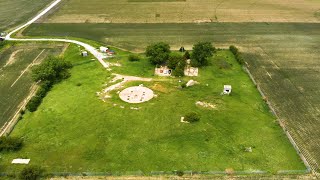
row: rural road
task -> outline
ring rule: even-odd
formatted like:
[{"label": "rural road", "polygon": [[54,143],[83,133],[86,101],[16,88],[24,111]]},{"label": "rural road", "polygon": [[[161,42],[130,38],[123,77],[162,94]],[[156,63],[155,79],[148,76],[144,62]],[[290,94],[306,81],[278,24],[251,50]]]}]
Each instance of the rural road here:
[{"label": "rural road", "polygon": [[61,2],[63,0],[56,0],[45,9],[32,19],[26,23],[22,25],[10,32],[6,35],[5,40],[10,41],[47,41],[60,42],[64,42],[76,44],[83,47],[95,57],[105,68],[109,68],[109,63],[106,63],[103,59],[103,54],[101,53],[92,46],[90,45],[79,41],[66,39],[44,38],[33,38],[23,39],[11,38],[12,35],[22,29],[28,26],[36,21],[51,10],[53,8]]}]

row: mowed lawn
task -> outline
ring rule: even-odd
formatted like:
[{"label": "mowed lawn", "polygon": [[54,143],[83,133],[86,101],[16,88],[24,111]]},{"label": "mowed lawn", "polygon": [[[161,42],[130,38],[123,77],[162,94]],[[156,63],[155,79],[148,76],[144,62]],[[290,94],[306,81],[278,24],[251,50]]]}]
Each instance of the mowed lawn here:
[{"label": "mowed lawn", "polygon": [[300,23],[209,23],[205,24],[33,24],[25,31],[25,35],[30,36],[42,36],[43,34],[55,36],[71,36],[97,40],[108,45],[110,44],[133,51],[142,51],[149,42],[166,41],[176,49],[183,46],[190,50],[193,44],[199,41],[211,41],[218,47],[227,47],[231,44],[238,46],[244,54],[250,70],[253,74],[260,87],[274,107],[278,114],[297,143],[300,149],[314,169],[319,169],[320,155],[319,127],[320,107],[320,80],[319,71],[320,63],[319,58],[320,52],[318,46],[320,43],[320,23]]},{"label": "mowed lawn", "polygon": [[[158,97],[144,104],[132,105],[122,102],[115,92],[109,101],[104,102],[97,97],[95,93],[102,90],[110,79],[111,73],[107,71],[96,61],[92,61],[91,57],[83,58],[78,55],[78,47],[72,45],[64,56],[74,64],[70,78],[55,86],[45,99],[37,111],[33,113],[27,113],[15,128],[11,136],[24,138],[24,146],[21,151],[14,153],[2,153],[1,163],[3,170],[8,172],[16,170],[24,166],[14,166],[10,164],[13,158],[31,158],[31,165],[39,165],[45,168],[50,172],[119,172],[142,171],[147,174],[153,171],[189,170],[198,171],[224,171],[227,167],[238,171],[249,170],[261,170],[274,173],[279,170],[304,170],[305,167],[294,150],[247,75],[236,62],[232,54],[228,51],[219,51],[211,61],[212,65],[200,70],[200,76],[195,78],[201,84],[181,90],[177,78],[154,78],[153,82],[143,83],[154,90]],[[198,112],[201,116],[201,120],[193,124],[180,123],[180,117],[192,111]],[[234,92],[229,96],[220,96],[224,84],[232,84]],[[198,100],[216,104],[216,109],[208,109],[194,105]],[[219,69],[220,65],[223,61],[231,64],[231,69]],[[245,152],[245,147],[252,147],[253,153]],[[143,82],[133,82],[125,86],[141,84]],[[118,61],[124,65],[127,60],[124,58]],[[142,60],[145,66],[150,67],[147,60]],[[141,110],[131,110],[130,107],[139,107]],[[138,69],[127,74],[132,75],[137,73]],[[192,78],[182,78],[186,81]],[[140,66],[141,71],[146,67]]]},{"label": "mowed lawn", "polygon": [[32,18],[34,16],[42,9],[51,2],[53,1],[51,0],[0,0],[0,32],[8,29],[27,21],[27,20]]}]

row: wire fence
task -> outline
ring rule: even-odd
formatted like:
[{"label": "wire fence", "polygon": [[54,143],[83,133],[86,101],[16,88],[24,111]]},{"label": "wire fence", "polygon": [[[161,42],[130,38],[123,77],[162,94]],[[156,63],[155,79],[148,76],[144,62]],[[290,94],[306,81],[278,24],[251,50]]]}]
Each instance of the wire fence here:
[{"label": "wire fence", "polygon": [[247,73],[254,84],[265,101],[271,111],[277,119],[281,127],[285,133],[291,143],[295,149],[297,153],[300,157],[307,169],[302,171],[294,170],[288,170],[278,171],[278,173],[283,174],[285,174],[291,172],[297,172],[298,174],[302,172],[303,173],[310,173],[311,171],[311,167],[310,165],[303,154],[301,152],[299,148],[288,130],[285,125],[281,120],[277,114],[271,103],[267,98],[255,80],[253,76],[247,67],[243,66],[243,68]]}]

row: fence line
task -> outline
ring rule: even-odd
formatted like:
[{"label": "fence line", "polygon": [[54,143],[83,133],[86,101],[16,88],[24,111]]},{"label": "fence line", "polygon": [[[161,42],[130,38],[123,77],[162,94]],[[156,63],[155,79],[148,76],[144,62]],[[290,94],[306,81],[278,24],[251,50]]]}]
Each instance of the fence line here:
[{"label": "fence line", "polygon": [[18,122],[19,121],[19,117],[21,116],[20,112],[25,109],[26,106],[30,100],[35,94],[37,92],[38,88],[37,84],[33,84],[35,85],[32,85],[31,90],[29,94],[26,99],[25,99],[21,105],[17,110],[15,114],[11,119],[3,125],[0,131],[0,137],[2,136],[6,136],[10,134],[13,129]]},{"label": "fence line", "polygon": [[[285,133],[290,142],[293,146],[295,149],[297,153],[300,157],[307,169],[306,168],[306,173],[310,173],[312,169],[309,163],[303,154],[300,150],[295,141],[292,137],[290,133],[283,122],[281,120],[277,114],[275,110],[270,102],[264,94],[259,86],[255,80],[253,76],[247,67],[243,66],[243,69],[246,71],[250,78],[257,88],[259,92],[263,98],[274,115],[277,119],[281,127]],[[289,172],[289,170],[285,171],[278,171],[278,173],[283,174],[283,172]]]}]

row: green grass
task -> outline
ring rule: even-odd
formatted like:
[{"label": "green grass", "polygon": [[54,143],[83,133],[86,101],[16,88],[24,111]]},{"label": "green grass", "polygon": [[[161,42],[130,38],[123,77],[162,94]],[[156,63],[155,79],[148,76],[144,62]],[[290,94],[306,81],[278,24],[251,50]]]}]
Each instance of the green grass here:
[{"label": "green grass", "polygon": [[[249,63],[249,67],[262,89],[275,108],[279,116],[285,123],[287,128],[297,142],[299,147],[313,167],[317,169],[320,161],[319,148],[320,141],[318,137],[320,132],[317,128],[320,125],[318,120],[320,116],[319,111],[320,98],[319,89],[319,63],[318,58],[320,53],[317,47],[320,42],[320,24],[298,23],[211,23],[207,24],[33,24],[23,33],[28,36],[43,36],[43,34],[50,36],[72,36],[95,40],[108,45],[113,45],[125,49],[142,52],[149,43],[161,41],[168,42],[173,48],[178,49],[183,46],[190,50],[193,44],[199,41],[211,41],[217,47],[227,47],[232,44],[238,46],[245,55],[245,59]],[[267,73],[267,71],[272,76],[271,80]],[[309,137],[313,137],[311,142]]]},{"label": "green grass", "polygon": [[51,2],[53,0],[11,0],[9,1],[5,0],[1,0],[0,15],[0,32],[7,30],[24,22],[36,15],[38,12]]},{"label": "green grass", "polygon": [[[45,57],[50,54],[50,55],[59,54],[61,51],[61,44],[53,44],[55,43],[47,44],[41,43],[37,44],[33,43],[26,43],[22,44],[14,43],[8,43],[8,45],[0,50],[0,95],[0,126],[4,125],[5,123],[13,117],[16,112],[19,105],[27,96],[33,83],[30,76],[30,68],[19,78],[22,73],[35,58],[43,51],[43,52],[35,62],[38,63]],[[11,63],[8,62],[11,56]]]},{"label": "green grass", "polygon": [[[12,166],[10,163],[13,158],[23,157],[30,158],[33,165],[40,165],[50,172],[118,172],[142,171],[147,174],[154,171],[190,170],[197,171],[223,171],[227,168],[232,168],[239,171],[248,170],[261,170],[273,173],[279,170],[301,170],[306,169],[265,104],[251,81],[236,62],[232,54],[225,50],[219,51],[212,60],[212,65],[200,70],[200,76],[192,79],[199,81],[200,85],[180,90],[178,79],[172,78],[155,78],[152,82],[144,83],[146,87],[154,88],[158,97],[146,103],[137,105],[130,105],[122,102],[115,92],[112,93],[113,97],[105,102],[101,101],[96,95],[110,79],[111,72],[107,71],[96,61],[91,61],[91,57],[79,57],[77,46],[70,46],[64,57],[76,65],[72,69],[70,78],[54,86],[35,113],[27,113],[17,125],[11,136],[24,138],[25,145],[21,151],[14,153],[3,153],[0,163],[4,171],[9,172],[16,170],[24,166]],[[153,71],[147,61],[135,62],[130,64],[125,57],[117,60],[121,64],[123,69],[128,69],[128,75],[144,75],[149,76]],[[180,117],[191,111],[201,114],[201,120],[194,124],[185,124],[180,122]],[[219,69],[215,60],[223,58],[233,66],[229,70]],[[209,102],[214,104],[218,107],[213,110],[195,106],[197,100]],[[220,96],[224,84],[232,84],[234,92],[229,96]],[[243,148],[249,146],[253,147],[253,153],[244,152]],[[143,82],[130,82],[126,86],[141,84]],[[127,71],[119,69],[112,70],[123,74]],[[141,107],[138,111],[128,109],[131,107]],[[190,77],[181,79],[186,82]],[[123,56],[127,53],[117,52]],[[120,109],[121,104],[126,108]],[[157,88],[153,86],[159,84]],[[115,103],[119,105],[114,107]]]}]

